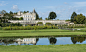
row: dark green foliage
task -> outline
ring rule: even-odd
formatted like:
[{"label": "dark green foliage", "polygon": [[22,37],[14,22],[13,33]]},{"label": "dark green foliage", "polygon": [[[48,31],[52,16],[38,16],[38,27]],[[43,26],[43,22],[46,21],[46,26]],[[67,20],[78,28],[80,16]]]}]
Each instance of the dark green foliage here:
[{"label": "dark green foliage", "polygon": [[48,18],[45,18],[45,20],[48,20]]},{"label": "dark green foliage", "polygon": [[46,25],[53,25],[50,23],[46,23]]},{"label": "dark green foliage", "polygon": [[52,24],[50,23],[45,23],[48,24]]},{"label": "dark green foliage", "polygon": [[74,23],[77,24],[85,24],[85,19],[86,21],[85,17],[86,16],[84,16],[81,14],[74,17]]},{"label": "dark green foliage", "polygon": [[42,17],[40,17],[39,20],[42,20]]},{"label": "dark green foliage", "polygon": [[1,28],[2,27],[11,26],[22,26],[22,24],[18,23],[0,23]]},{"label": "dark green foliage", "polygon": [[55,19],[57,16],[55,12],[50,12],[48,19]]},{"label": "dark green foliage", "polygon": [[40,19],[39,18],[39,16],[36,12],[36,20]]},{"label": "dark green foliage", "polygon": [[21,27],[17,26],[10,26],[12,27],[8,26],[10,27],[3,27],[3,30],[31,30],[44,29],[58,29],[58,27],[56,26],[24,26],[26,27],[20,26]]},{"label": "dark green foliage", "polygon": [[69,19],[67,20],[65,21],[72,21]]},{"label": "dark green foliage", "polygon": [[71,22],[74,22],[74,17],[78,15],[74,12],[73,13],[71,17]]},{"label": "dark green foliage", "polygon": [[13,12],[11,11],[8,13],[13,14]]},{"label": "dark green foliage", "polygon": [[37,24],[44,24],[42,22],[38,22]]},{"label": "dark green foliage", "polygon": [[85,28],[85,26],[67,26],[67,28]]},{"label": "dark green foliage", "polygon": [[2,27],[0,25],[0,30],[2,30]]},{"label": "dark green foliage", "polygon": [[20,17],[19,20],[23,20],[23,17]]}]

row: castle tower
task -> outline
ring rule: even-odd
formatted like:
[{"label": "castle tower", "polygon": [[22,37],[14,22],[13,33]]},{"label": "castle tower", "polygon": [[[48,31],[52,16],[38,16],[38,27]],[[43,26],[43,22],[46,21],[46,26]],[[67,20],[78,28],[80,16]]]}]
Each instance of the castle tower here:
[{"label": "castle tower", "polygon": [[21,15],[21,14],[20,10],[17,14],[17,15]]},{"label": "castle tower", "polygon": [[33,13],[36,13],[35,9],[33,9]]}]

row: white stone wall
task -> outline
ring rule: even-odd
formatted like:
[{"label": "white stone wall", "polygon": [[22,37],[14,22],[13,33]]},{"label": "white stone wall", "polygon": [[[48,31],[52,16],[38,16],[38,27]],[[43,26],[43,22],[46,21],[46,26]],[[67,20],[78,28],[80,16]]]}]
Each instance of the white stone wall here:
[{"label": "white stone wall", "polygon": [[66,24],[65,20],[7,20],[12,23],[16,23],[27,24],[37,24],[38,22],[42,22],[44,24],[48,23],[55,24]]}]

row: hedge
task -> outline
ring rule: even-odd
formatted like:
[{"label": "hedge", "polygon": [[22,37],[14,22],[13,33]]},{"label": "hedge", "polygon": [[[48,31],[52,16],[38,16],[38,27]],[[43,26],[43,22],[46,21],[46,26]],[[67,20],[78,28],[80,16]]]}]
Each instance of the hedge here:
[{"label": "hedge", "polygon": [[25,26],[19,26],[21,27],[17,26],[9,27],[11,26],[7,27],[3,27],[3,30],[30,30],[43,29],[58,29],[58,27],[56,26],[27,26],[23,27]]}]

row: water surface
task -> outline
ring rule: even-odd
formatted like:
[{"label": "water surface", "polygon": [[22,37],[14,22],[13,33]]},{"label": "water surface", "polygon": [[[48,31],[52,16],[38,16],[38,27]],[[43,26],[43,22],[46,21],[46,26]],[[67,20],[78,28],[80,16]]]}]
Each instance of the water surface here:
[{"label": "water surface", "polygon": [[73,44],[86,44],[86,37],[36,37],[38,38],[32,37],[34,38],[0,38],[0,45],[60,45]]}]

